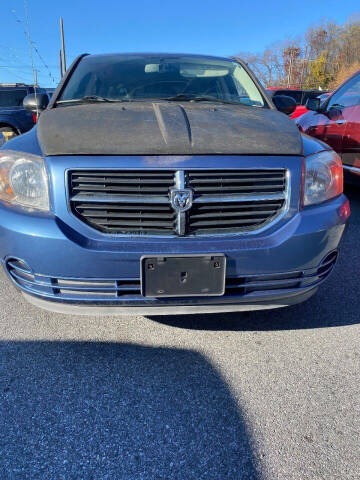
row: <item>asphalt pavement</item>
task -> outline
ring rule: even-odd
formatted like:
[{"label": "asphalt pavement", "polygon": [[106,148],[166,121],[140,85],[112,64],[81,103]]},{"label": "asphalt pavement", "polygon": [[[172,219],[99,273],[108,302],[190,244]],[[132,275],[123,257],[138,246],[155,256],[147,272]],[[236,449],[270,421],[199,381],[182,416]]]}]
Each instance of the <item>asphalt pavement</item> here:
[{"label": "asphalt pavement", "polygon": [[338,264],[333,274],[314,297],[302,305],[280,310],[235,314],[165,317],[93,317],[67,316],[45,312],[27,304],[1,273],[0,280],[0,480],[246,480],[345,480],[360,479],[360,292],[359,283],[360,261],[360,188],[348,190],[352,208],[352,215]]}]

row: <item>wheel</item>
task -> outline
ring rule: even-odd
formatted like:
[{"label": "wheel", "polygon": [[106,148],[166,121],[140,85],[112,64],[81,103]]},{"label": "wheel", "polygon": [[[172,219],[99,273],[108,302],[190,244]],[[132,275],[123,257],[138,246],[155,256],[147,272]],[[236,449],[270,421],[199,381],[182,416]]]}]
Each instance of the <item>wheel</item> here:
[{"label": "wheel", "polygon": [[3,135],[5,140],[5,142],[12,139],[13,138],[18,135],[16,131],[12,128],[8,126],[3,126],[5,127],[0,127],[0,131]]}]

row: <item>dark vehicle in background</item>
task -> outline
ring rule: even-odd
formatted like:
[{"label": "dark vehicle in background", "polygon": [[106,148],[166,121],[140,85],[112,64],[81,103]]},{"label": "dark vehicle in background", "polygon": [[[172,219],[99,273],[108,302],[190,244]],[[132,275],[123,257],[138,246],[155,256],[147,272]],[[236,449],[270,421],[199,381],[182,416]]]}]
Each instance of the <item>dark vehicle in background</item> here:
[{"label": "dark vehicle in background", "polygon": [[308,99],[317,98],[322,92],[318,90],[303,90],[299,89],[289,88],[267,87],[267,92],[273,100],[275,96],[283,95],[288,96],[294,99],[296,103],[296,108],[290,117],[294,119],[299,117],[308,111],[306,104]]},{"label": "dark vehicle in background", "polygon": [[279,113],[245,63],[226,58],[178,54],[110,54],[80,56],[65,74],[49,105],[47,95],[29,96],[23,101],[32,112],[37,107],[43,111],[36,126],[28,133],[12,140],[0,149],[0,168],[3,173],[0,188],[0,259],[9,278],[32,303],[51,310],[87,314],[182,314],[266,309],[296,304],[310,298],[333,270],[349,213],[349,202],[343,194],[342,165],[338,155],[322,142],[301,135],[295,123],[284,114],[294,111],[295,101],[285,96],[274,97]]},{"label": "dark vehicle in background", "polygon": [[[8,140],[31,129],[34,125],[36,121],[36,114],[27,111],[23,106],[23,100],[28,95],[34,93],[34,87],[30,85],[16,83],[12,84],[0,84],[0,129],[6,140]],[[44,93],[45,90],[37,87],[36,89],[38,93]]]},{"label": "dark vehicle in background", "polygon": [[358,71],[339,87],[325,102],[321,103],[320,99],[310,99],[307,105],[310,111],[305,115],[295,121],[302,132],[317,138],[325,142],[329,145],[341,156],[345,174],[345,179],[350,182],[360,184],[360,71]]}]

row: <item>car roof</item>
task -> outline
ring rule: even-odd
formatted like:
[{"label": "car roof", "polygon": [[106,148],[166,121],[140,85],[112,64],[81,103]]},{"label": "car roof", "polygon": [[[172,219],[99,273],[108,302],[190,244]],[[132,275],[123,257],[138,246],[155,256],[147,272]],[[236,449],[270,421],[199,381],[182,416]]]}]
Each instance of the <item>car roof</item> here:
[{"label": "car roof", "polygon": [[149,58],[153,57],[176,58],[182,56],[203,59],[229,61],[233,61],[234,59],[230,57],[225,57],[209,55],[202,54],[186,53],[147,52],[140,53],[142,52],[133,52],[135,53],[129,52],[131,53],[115,53],[93,54],[86,54],[86,58],[104,58],[119,57],[123,58],[130,57],[128,58],[141,57],[149,57]]},{"label": "car roof", "polygon": [[314,89],[304,89],[289,87],[266,87],[266,88],[269,92],[284,91],[288,91],[289,93],[294,92],[302,92],[306,93],[313,92],[320,92],[327,93],[325,92],[320,90]]},{"label": "car roof", "polygon": [[0,89],[19,89],[23,90],[32,87],[29,85],[25,85],[7,84],[0,84]]}]

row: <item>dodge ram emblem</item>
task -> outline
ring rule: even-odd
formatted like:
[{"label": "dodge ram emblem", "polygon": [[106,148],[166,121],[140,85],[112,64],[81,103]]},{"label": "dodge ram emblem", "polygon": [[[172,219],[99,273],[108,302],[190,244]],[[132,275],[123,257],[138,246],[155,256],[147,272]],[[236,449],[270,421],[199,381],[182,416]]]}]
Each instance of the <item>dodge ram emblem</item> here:
[{"label": "dodge ram emblem", "polygon": [[178,212],[184,212],[190,209],[192,205],[193,197],[193,193],[191,189],[174,189],[172,190],[171,191],[171,204],[174,210]]}]

